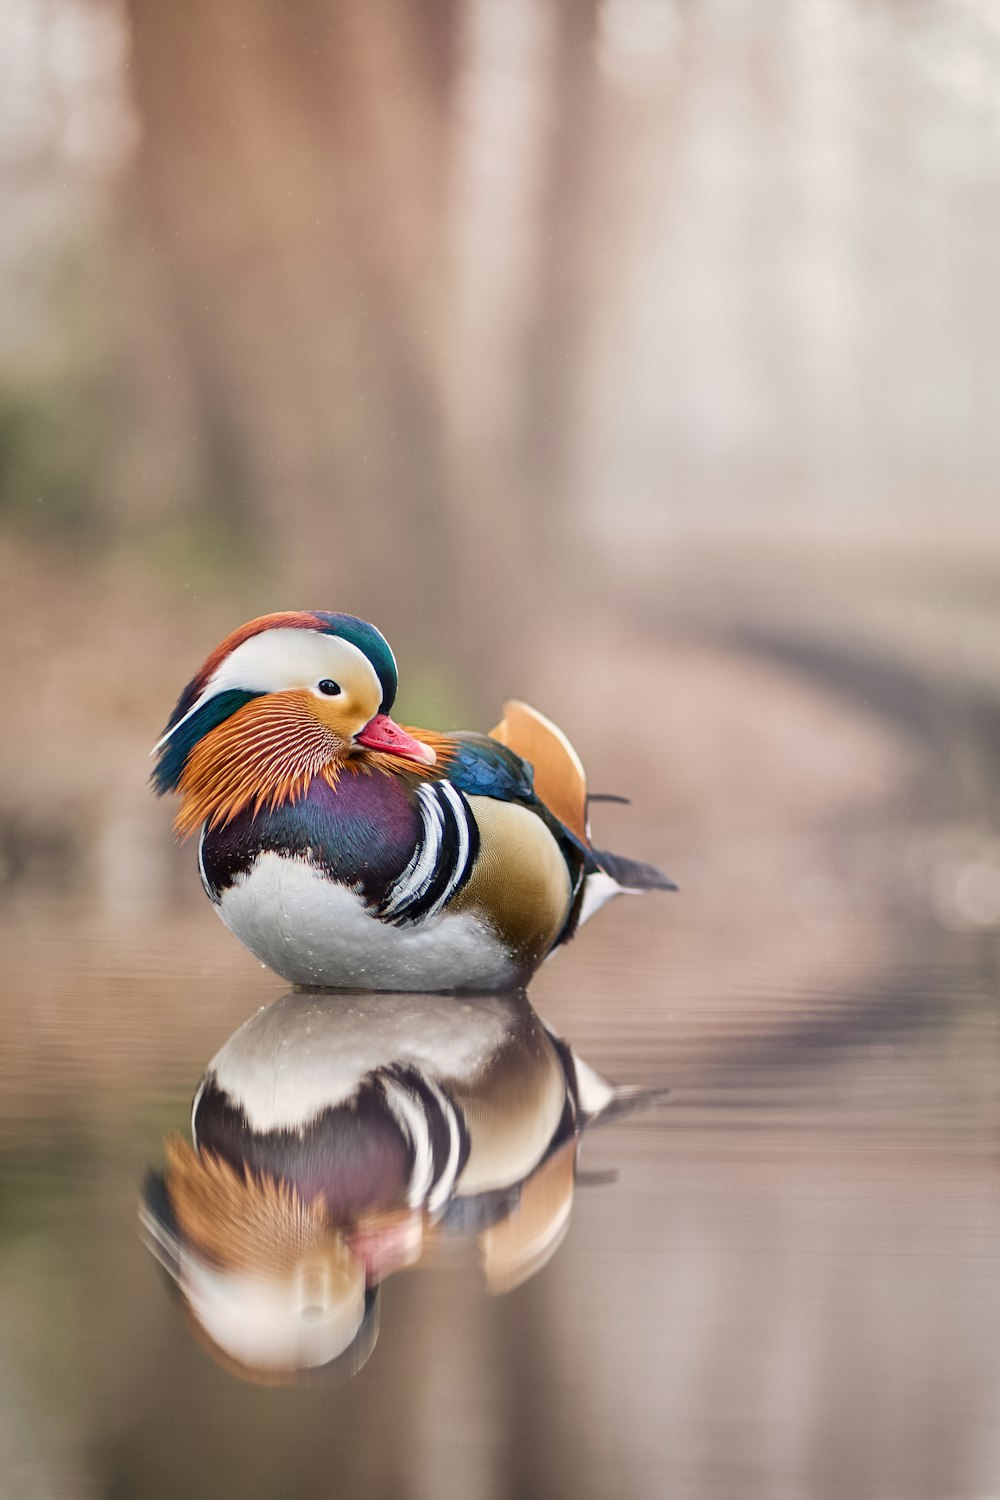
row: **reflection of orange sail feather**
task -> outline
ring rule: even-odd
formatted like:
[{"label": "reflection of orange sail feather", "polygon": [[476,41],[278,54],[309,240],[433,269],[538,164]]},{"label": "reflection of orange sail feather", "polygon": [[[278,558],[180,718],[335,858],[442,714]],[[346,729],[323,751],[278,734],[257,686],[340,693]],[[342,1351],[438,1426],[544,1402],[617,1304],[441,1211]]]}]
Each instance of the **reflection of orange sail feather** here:
[{"label": "reflection of orange sail feather", "polygon": [[577,1141],[574,1137],[546,1160],[523,1185],[516,1211],[483,1232],[480,1242],[481,1261],[490,1292],[499,1294],[506,1293],[536,1274],[556,1252],[567,1230],[573,1202]]},{"label": "reflection of orange sail feather", "polygon": [[529,705],[519,700],[509,700],[504,703],[504,717],[491,732],[492,738],[507,746],[533,766],[535,791],[548,808],[581,840],[587,842],[586,776],[578,755],[561,730]]}]

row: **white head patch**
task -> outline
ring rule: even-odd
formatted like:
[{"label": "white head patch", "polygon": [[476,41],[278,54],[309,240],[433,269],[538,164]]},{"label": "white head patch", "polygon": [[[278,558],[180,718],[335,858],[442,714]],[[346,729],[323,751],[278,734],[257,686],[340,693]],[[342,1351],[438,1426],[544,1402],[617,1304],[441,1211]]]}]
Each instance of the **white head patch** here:
[{"label": "white head patch", "polygon": [[323,678],[359,680],[374,692],[376,708],[383,696],[382,686],[373,665],[359,648],[340,637],[297,627],[279,627],[264,630],[241,643],[217,667],[194,704],[163,736],[154,748],[154,754],[164,746],[180,726],[195,714],[210,698],[227,689],[261,693],[313,688]]}]

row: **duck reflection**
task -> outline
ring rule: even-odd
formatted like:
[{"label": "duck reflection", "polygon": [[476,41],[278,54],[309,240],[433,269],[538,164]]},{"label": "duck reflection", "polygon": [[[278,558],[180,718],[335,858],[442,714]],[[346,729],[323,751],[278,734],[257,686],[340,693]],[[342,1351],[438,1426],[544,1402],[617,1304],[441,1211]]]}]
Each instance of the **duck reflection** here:
[{"label": "duck reflection", "polygon": [[192,1114],[193,1149],[177,1136],[166,1140],[166,1169],[146,1182],[141,1213],[147,1243],[175,1281],[198,1332],[218,1358],[246,1377],[278,1378],[338,1361],[351,1374],[368,1359],[378,1333],[378,1286],[386,1276],[474,1239],[489,1290],[505,1293],[536,1273],[550,1259],[569,1225],[579,1136],[596,1120],[655,1097],[647,1091],[613,1088],[544,1025],[524,995],[323,994],[290,992],[246,1022],[217,1053],[196,1091]]}]

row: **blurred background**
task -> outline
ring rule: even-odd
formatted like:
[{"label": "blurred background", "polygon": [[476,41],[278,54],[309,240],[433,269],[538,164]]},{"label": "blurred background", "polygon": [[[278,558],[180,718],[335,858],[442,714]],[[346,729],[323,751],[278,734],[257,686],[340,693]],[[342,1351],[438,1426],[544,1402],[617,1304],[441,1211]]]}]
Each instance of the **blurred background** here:
[{"label": "blurred background", "polygon": [[[0,539],[9,640],[0,822],[6,876],[163,906],[165,814],[147,801],[143,758],[180,690],[215,642],[246,617],[277,608],[343,608],[376,620],[398,651],[404,713],[440,724],[491,724],[502,694],[541,694],[595,763],[613,738],[640,757],[644,738],[619,731],[640,710],[657,742],[642,771],[658,775],[682,818],[721,793],[701,769],[735,735],[777,740],[768,695],[780,678],[848,696],[877,730],[917,717],[939,747],[953,735],[959,694],[994,711],[1000,617],[1000,17],[990,0],[700,0],[298,0],[175,0],[9,0],[0,19]],[[753,725],[707,723],[704,712],[733,713],[732,652],[766,665],[744,684]],[[973,751],[960,790],[975,806],[992,792]],[[633,676],[612,709],[599,683]],[[824,755],[820,727],[790,759]],[[851,775],[846,752],[829,774]]]},{"label": "blurred background", "polygon": [[[0,929],[5,958],[0,1247],[27,1292],[0,1312],[11,1363],[0,1379],[21,1494],[194,1494],[184,1454],[231,1478],[226,1420],[246,1447],[243,1493],[278,1494],[301,1433],[329,1424],[328,1394],[246,1407],[186,1344],[133,1239],[136,1182],[227,1032],[282,988],[221,931],[146,784],[149,751],[182,687],[218,640],[253,614],[299,607],[354,611],[382,627],[400,660],[403,722],[489,728],[505,694],[526,697],[567,728],[600,791],[630,793],[634,806],[599,808],[598,842],[662,864],[683,889],[669,904],[623,903],[541,975],[534,1002],[590,1061],[619,1077],[674,1084],[671,1147],[652,1127],[601,1148],[608,1169],[631,1163],[622,1198],[582,1209],[587,1236],[556,1261],[510,1311],[483,1309],[472,1282],[399,1302],[399,1340],[336,1407],[341,1472],[384,1494],[675,1494],[980,1496],[1000,1489],[995,1422],[1000,1295],[995,1274],[1000,856],[1000,10],[989,0],[4,0],[0,17],[0,561],[8,653],[0,670]],[[426,1385],[461,1411],[458,1457],[438,1406],[409,1422],[414,1479],[390,1418],[444,1319],[455,1342]],[[592,1446],[571,1457],[581,1409]],[[159,1426],[164,1389],[184,1416]],[[621,1251],[614,1214],[640,1248]]]}]

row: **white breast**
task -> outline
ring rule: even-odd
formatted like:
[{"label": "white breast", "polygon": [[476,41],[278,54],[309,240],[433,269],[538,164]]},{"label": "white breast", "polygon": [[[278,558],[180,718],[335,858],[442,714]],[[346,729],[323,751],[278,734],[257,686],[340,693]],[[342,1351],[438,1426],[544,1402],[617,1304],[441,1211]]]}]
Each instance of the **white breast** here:
[{"label": "white breast", "polygon": [[267,851],[258,858],[251,870],[224,892],[217,908],[228,929],[260,960],[292,983],[329,987],[419,990],[506,988],[516,982],[516,970],[500,940],[482,920],[471,913],[437,914],[412,927],[395,927],[369,915],[359,894],[332,881],[304,860]]}]

